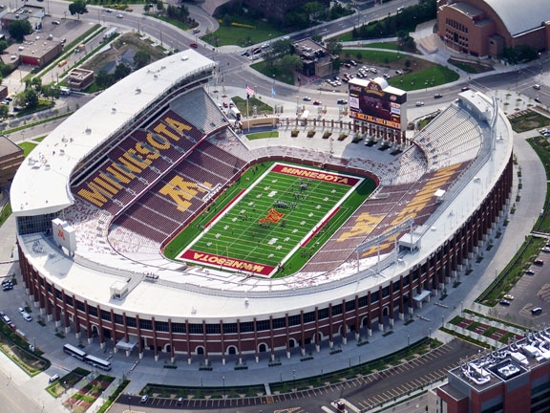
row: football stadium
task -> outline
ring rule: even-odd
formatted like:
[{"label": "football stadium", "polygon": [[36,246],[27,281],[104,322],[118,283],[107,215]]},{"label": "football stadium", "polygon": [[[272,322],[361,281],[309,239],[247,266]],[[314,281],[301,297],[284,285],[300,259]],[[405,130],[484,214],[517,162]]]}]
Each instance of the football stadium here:
[{"label": "football stadium", "polygon": [[[131,74],[74,113],[43,140],[18,170],[11,188],[11,202],[17,225],[18,256],[28,298],[47,321],[73,337],[135,355],[185,360],[189,363],[234,362],[306,355],[368,338],[374,331],[385,331],[410,319],[466,273],[483,248],[502,229],[508,213],[513,176],[513,146],[511,126],[492,98],[471,90],[460,93],[454,101],[427,115],[434,118],[422,130],[408,131],[398,143],[388,139],[351,141],[359,126],[350,120],[302,126],[298,119],[279,119],[279,139],[251,139],[235,132],[210,91],[216,63],[190,49],[165,58]],[[314,128],[314,137],[305,136]]]}]

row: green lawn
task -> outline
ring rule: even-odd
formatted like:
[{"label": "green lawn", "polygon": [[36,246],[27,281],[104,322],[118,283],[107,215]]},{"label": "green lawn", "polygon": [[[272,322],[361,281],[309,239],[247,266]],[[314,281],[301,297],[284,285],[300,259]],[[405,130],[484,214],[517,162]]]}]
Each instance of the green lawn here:
[{"label": "green lawn", "polygon": [[263,139],[274,138],[278,138],[279,136],[279,132],[275,131],[268,131],[266,132],[254,133],[246,135],[249,140]]},{"label": "green lawn", "polygon": [[348,56],[346,55],[354,56],[361,55],[363,60],[366,60],[375,64],[388,64],[398,62],[404,62],[408,59],[411,59],[411,57],[407,55],[398,52],[396,53],[384,51],[376,51],[361,49],[344,49],[341,53],[342,56]]},{"label": "green lawn", "polygon": [[249,20],[239,17],[239,20],[235,19],[231,22],[238,25],[226,26],[221,23],[219,27],[215,32],[203,34],[201,39],[216,47],[227,45],[236,45],[245,47],[262,42],[268,42],[272,39],[284,35],[284,32],[275,28],[266,22],[258,20]]},{"label": "green lawn", "polygon": [[[196,264],[235,268],[243,262],[260,264],[252,272],[267,275],[280,264],[285,264],[276,275],[281,276],[297,271],[326,240],[331,236],[374,189],[374,183],[369,179],[361,180],[351,176],[345,176],[355,187],[319,179],[311,179],[267,170],[265,165],[252,167],[242,179],[234,185],[222,199],[216,201],[209,212],[187,228],[167,248],[165,252],[177,257],[186,246],[185,257]],[[345,200],[337,209],[336,203]],[[328,171],[317,171],[328,175]],[[299,188],[304,184],[308,188]],[[303,168],[290,166],[299,170]]]},{"label": "green lawn", "polygon": [[23,142],[18,145],[23,149],[24,153],[24,156],[27,157],[37,145],[36,143],[28,142]]},{"label": "green lawn", "polygon": [[451,82],[459,79],[458,73],[441,66],[433,66],[424,70],[404,75],[397,78],[389,78],[388,83],[392,86],[397,87],[406,91],[418,90],[430,87],[433,87]]}]

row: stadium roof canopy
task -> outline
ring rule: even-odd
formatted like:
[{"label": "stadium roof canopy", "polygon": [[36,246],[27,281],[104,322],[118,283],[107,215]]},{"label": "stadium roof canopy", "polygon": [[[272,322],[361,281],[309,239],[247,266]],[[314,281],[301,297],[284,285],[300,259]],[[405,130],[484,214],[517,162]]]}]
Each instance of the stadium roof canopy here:
[{"label": "stadium roof canopy", "polygon": [[509,32],[511,36],[516,36],[540,27],[542,23],[550,18],[550,1],[546,0],[526,0],[519,2],[504,0],[485,0],[485,3],[494,10],[494,12],[498,15]]},{"label": "stadium roof canopy", "polygon": [[11,192],[12,209],[15,216],[32,216],[60,211],[73,203],[73,196],[70,190],[70,179],[71,175],[80,162],[112,136],[123,129],[140,113],[171,88],[193,74],[213,67],[215,62],[190,49],[167,57],[148,65],[122,80],[89,102],[66,120],[50,134],[44,140],[23,163],[15,176]]}]

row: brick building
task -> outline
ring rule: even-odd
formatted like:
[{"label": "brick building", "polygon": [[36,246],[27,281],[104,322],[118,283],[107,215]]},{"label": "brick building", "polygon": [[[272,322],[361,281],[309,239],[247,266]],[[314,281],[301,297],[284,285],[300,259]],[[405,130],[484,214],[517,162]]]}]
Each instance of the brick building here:
[{"label": "brick building", "polygon": [[448,373],[448,383],[435,390],[435,399],[429,404],[431,413],[455,413],[468,412],[472,413],[495,412],[520,412],[525,413],[546,412],[550,411],[550,335],[545,329],[534,333],[528,333],[526,337],[494,352],[482,353],[472,361],[465,362]]},{"label": "brick building", "polygon": [[446,0],[438,0],[438,34],[448,47],[473,56],[482,57],[489,56],[495,58],[499,56],[505,48],[510,48],[519,45],[526,45],[531,46],[540,51],[548,50],[550,42],[550,2],[546,0],[524,0],[519,8],[517,2],[494,0],[466,0],[462,1]]}]

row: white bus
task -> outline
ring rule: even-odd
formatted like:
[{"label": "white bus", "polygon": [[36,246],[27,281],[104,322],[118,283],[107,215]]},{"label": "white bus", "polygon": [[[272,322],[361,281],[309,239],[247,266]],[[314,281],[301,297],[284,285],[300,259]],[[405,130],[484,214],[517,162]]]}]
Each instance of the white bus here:
[{"label": "white bus", "polygon": [[106,371],[110,371],[111,369],[111,363],[110,361],[99,358],[92,355],[86,355],[85,358],[85,362],[93,366],[101,369]]},{"label": "white bus", "polygon": [[65,344],[63,347],[63,351],[68,354],[80,360],[84,361],[86,357],[86,352],[70,344]]}]

